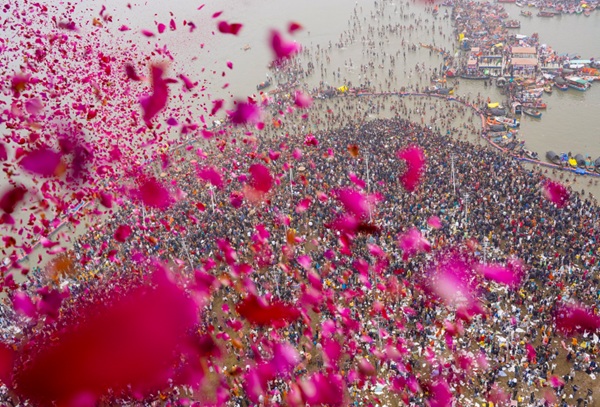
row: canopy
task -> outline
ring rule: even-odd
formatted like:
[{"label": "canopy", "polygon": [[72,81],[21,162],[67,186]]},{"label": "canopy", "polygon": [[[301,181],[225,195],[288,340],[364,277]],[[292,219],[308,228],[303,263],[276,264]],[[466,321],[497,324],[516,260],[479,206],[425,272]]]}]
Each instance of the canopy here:
[{"label": "canopy", "polygon": [[345,85],[339,87],[336,89],[343,93],[344,92],[348,91],[348,87]]},{"label": "canopy", "polygon": [[497,102],[493,102],[495,103],[488,103],[488,108],[498,108],[500,104]]}]

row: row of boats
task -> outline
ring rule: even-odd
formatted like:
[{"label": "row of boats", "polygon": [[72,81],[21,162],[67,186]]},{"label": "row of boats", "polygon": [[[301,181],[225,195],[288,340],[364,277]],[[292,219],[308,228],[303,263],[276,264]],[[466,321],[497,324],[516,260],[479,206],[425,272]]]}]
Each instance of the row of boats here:
[{"label": "row of boats", "polygon": [[582,154],[571,155],[571,153],[564,153],[558,154],[553,151],[549,151],[545,154],[548,161],[556,165],[564,167],[577,168],[583,169],[589,171],[594,171],[600,174],[600,157],[593,161],[589,155],[586,159]]}]

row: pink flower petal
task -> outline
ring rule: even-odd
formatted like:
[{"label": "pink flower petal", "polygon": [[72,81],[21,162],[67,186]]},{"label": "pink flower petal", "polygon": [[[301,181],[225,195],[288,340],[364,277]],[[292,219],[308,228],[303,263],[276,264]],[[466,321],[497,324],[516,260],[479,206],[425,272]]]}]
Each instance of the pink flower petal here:
[{"label": "pink flower petal", "polygon": [[262,193],[267,193],[271,188],[273,183],[273,179],[268,168],[260,164],[253,164],[249,170],[251,177],[250,185],[256,190]]},{"label": "pink flower petal", "polygon": [[116,241],[121,242],[125,242],[132,232],[132,228],[128,225],[120,225],[115,232],[114,237]]},{"label": "pink flower petal", "polygon": [[302,108],[307,108],[311,106],[312,102],[312,98],[308,95],[301,91],[297,90],[294,95],[294,104],[299,107]]},{"label": "pink flower petal", "polygon": [[64,166],[61,154],[43,147],[36,150],[34,150],[26,154],[26,156],[22,158],[19,164],[22,168],[32,173],[46,177],[59,176],[64,170]]},{"label": "pink flower petal", "polygon": [[405,161],[407,168],[404,174],[400,177],[400,181],[404,188],[409,192],[413,192],[420,183],[424,171],[425,161],[425,155],[419,147],[413,146],[400,151],[396,154],[398,158]]},{"label": "pink flower petal", "polygon": [[288,33],[292,34],[297,31],[302,29],[303,28],[300,24],[295,22],[291,22],[288,26]]},{"label": "pink flower petal", "polygon": [[173,367],[180,363],[182,352],[192,349],[190,333],[197,322],[197,310],[195,304],[163,274],[156,273],[152,285],[129,288],[114,300],[105,303],[101,307],[86,305],[78,309],[78,317],[63,320],[60,328],[51,337],[38,339],[36,353],[26,352],[16,360],[20,367],[14,379],[19,394],[37,405],[69,405],[84,394],[94,401],[111,389],[116,393],[137,393],[142,397],[157,389],[168,387],[169,379],[174,378]]},{"label": "pink flower petal", "polygon": [[300,317],[300,313],[296,307],[286,305],[282,302],[276,301],[269,304],[263,299],[250,294],[236,306],[236,311],[253,325],[266,326],[273,326],[278,327],[285,326],[287,323],[292,322]]},{"label": "pink flower petal", "polygon": [[198,170],[198,177],[203,180],[208,182],[217,188],[222,189],[224,185],[222,174],[214,167],[204,167]]},{"label": "pink flower petal", "polygon": [[220,21],[217,26],[220,33],[237,35],[241,28],[242,28],[242,24],[238,23],[232,23],[230,24],[225,21]]},{"label": "pink flower petal", "polygon": [[2,194],[0,198],[0,210],[8,214],[12,214],[17,206],[23,199],[28,190],[24,187],[19,185],[20,186],[13,187]]},{"label": "pink flower petal", "polygon": [[276,61],[289,58],[300,51],[301,47],[297,43],[285,41],[280,33],[275,30],[271,30],[271,47],[275,55]]},{"label": "pink flower petal", "polygon": [[236,109],[232,111],[227,112],[232,123],[237,125],[249,123],[254,125],[260,121],[261,111],[260,107],[256,104],[237,101],[236,105]]},{"label": "pink flower petal", "polygon": [[442,225],[440,218],[436,216],[432,216],[427,220],[428,225],[434,229],[439,229],[443,226]]},{"label": "pink flower petal", "polygon": [[592,310],[576,305],[566,305],[566,304],[558,307],[555,313],[554,318],[556,327],[558,330],[566,335],[570,336],[585,332],[592,333],[600,331],[600,316],[595,314]]},{"label": "pink flower petal", "polygon": [[566,187],[559,183],[547,180],[543,187],[544,195],[547,199],[554,203],[557,207],[562,208],[567,204],[569,200],[570,194]]},{"label": "pink flower petal", "polygon": [[160,183],[156,180],[151,178],[142,182],[138,190],[134,191],[134,193],[145,205],[161,209],[166,209],[172,202],[171,196],[168,190]]},{"label": "pink flower petal", "polygon": [[403,259],[406,261],[410,257],[418,253],[425,252],[429,252],[431,249],[431,244],[424,237],[418,229],[413,227],[407,232],[400,236],[398,242],[399,247],[403,250]]},{"label": "pink flower petal", "polygon": [[164,109],[167,103],[168,95],[168,81],[162,77],[164,71],[162,67],[158,65],[151,65],[151,72],[153,92],[151,96],[142,97],[140,100],[141,105],[144,112],[143,117],[144,120],[148,125],[154,116]]},{"label": "pink flower petal", "polygon": [[482,274],[484,278],[494,281],[498,283],[506,285],[512,288],[517,288],[520,284],[522,280],[523,276],[523,272],[521,267],[515,265],[512,267],[506,267],[498,265],[480,265],[479,270],[480,274]]}]

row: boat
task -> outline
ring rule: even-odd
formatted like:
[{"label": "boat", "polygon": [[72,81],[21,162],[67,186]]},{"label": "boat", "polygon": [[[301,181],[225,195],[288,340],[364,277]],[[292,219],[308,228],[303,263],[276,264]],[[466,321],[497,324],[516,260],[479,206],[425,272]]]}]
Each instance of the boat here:
[{"label": "boat", "polygon": [[547,108],[547,104],[544,103],[539,101],[535,101],[537,102],[522,102],[522,106],[525,108],[534,109],[539,109],[543,110]]},{"label": "boat", "polygon": [[555,14],[553,12],[547,11],[541,11],[536,15],[539,17],[554,17]]},{"label": "boat", "polygon": [[517,102],[513,102],[515,103],[512,103],[512,111],[514,115],[519,116],[522,114],[522,107],[521,103]]},{"label": "boat", "polygon": [[478,80],[487,80],[491,77],[489,75],[481,74],[482,73],[471,74],[463,73],[459,75],[461,79]]},{"label": "boat", "polygon": [[538,157],[538,153],[527,149],[522,149],[521,153],[526,157],[530,159],[536,160],[540,157]]},{"label": "boat", "polygon": [[505,108],[497,107],[495,108],[489,108],[488,113],[489,114],[493,116],[505,116],[506,114]]},{"label": "boat", "polygon": [[591,86],[589,82],[579,77],[571,76],[573,77],[569,77],[565,78],[569,87],[580,91],[584,91],[588,90]]},{"label": "boat", "polygon": [[262,82],[255,87],[259,90],[259,91],[267,88],[272,85],[271,84],[270,80],[269,80]]},{"label": "boat", "polygon": [[561,156],[557,154],[553,151],[548,151],[546,154],[546,156],[547,160],[554,164],[558,165],[562,165],[562,161],[560,157]]},{"label": "boat", "polygon": [[524,108],[523,111],[524,114],[534,118],[540,118],[542,117],[542,113],[539,110],[531,108]]},{"label": "boat", "polygon": [[497,116],[493,118],[497,121],[497,122],[505,125],[509,127],[510,128],[515,128],[519,127],[520,123],[518,120],[510,118],[504,116],[502,117]]},{"label": "boat", "polygon": [[506,82],[507,82],[506,78],[502,77],[498,77],[496,80],[496,86],[500,88],[502,88],[506,86]]},{"label": "boat", "polygon": [[589,17],[591,14],[591,10],[587,9],[586,9],[583,14],[585,15],[583,16]]},{"label": "boat", "polygon": [[577,162],[577,166],[584,168],[586,167],[586,161],[582,154],[576,154],[574,157]]},{"label": "boat", "polygon": [[521,27],[521,23],[517,20],[509,20],[504,23],[504,27],[508,29],[517,29]]},{"label": "boat", "polygon": [[564,91],[568,90],[569,88],[568,84],[563,82],[562,83],[556,82],[555,81],[554,86],[558,88],[559,90]]},{"label": "boat", "polygon": [[250,49],[252,47],[248,44],[247,44],[243,46],[242,49],[242,50],[246,51]]},{"label": "boat", "polygon": [[544,87],[544,92],[548,94],[552,94],[552,85],[550,84],[546,84]]},{"label": "boat", "polygon": [[519,1],[516,1],[515,5],[518,7],[524,7],[525,4]]},{"label": "boat", "polygon": [[595,170],[600,173],[600,157],[598,158],[594,161]]},{"label": "boat", "polygon": [[569,155],[568,162],[567,160],[568,165],[574,168],[576,168],[578,164],[576,159],[574,157],[570,156]]},{"label": "boat", "polygon": [[488,127],[491,132],[495,132],[504,131],[506,130],[506,126],[503,124],[492,124],[494,125],[489,125]]},{"label": "boat", "polygon": [[527,10],[522,10],[520,13],[521,16],[528,17],[532,17],[532,15],[533,15],[531,11]]}]

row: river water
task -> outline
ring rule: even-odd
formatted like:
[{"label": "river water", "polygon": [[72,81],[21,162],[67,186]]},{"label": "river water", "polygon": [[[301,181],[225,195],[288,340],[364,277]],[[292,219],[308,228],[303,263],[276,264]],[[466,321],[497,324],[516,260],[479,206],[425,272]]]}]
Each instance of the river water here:
[{"label": "river water", "polygon": [[[179,22],[185,19],[192,21],[199,27],[191,36],[181,30],[165,33],[160,39],[161,43],[167,44],[176,56],[177,62],[185,70],[199,75],[202,68],[217,72],[208,76],[209,86],[208,97],[242,98],[256,92],[255,85],[265,79],[266,67],[272,57],[267,41],[268,32],[272,28],[283,30],[290,21],[298,22],[305,28],[293,37],[304,47],[314,51],[316,46],[327,47],[330,41],[334,44],[349,27],[348,22],[355,11],[363,24],[380,25],[399,22],[407,27],[420,17],[422,27],[403,37],[407,44],[432,43],[452,51],[457,45],[450,36],[452,30],[449,19],[438,18],[434,20],[423,3],[407,3],[398,1],[386,7],[386,15],[378,20],[371,17],[373,1],[333,0],[324,1],[262,0],[229,2],[222,0],[212,1],[199,11],[197,3],[185,1],[167,3],[155,0],[128,9],[123,2],[112,0],[108,5],[120,19],[132,27],[132,38],[140,40],[139,29],[155,27],[155,21],[167,23],[171,13]],[[600,83],[596,83],[588,92],[571,90],[564,92],[556,91],[544,97],[548,107],[540,120],[527,117],[522,118],[521,136],[528,148],[544,156],[546,151],[581,153],[595,158],[600,157],[599,127],[594,118],[600,110]],[[521,9],[513,4],[505,4],[510,17],[521,21],[521,29],[514,31],[527,35],[538,33],[541,43],[546,44],[561,54],[578,54],[583,58],[600,57],[600,12],[594,12],[589,18],[582,15],[565,15],[553,18],[525,17],[518,15]],[[336,86],[344,85],[344,78],[356,84],[365,81],[356,67],[373,59],[364,52],[366,46],[359,40],[340,49],[334,49],[328,72],[340,70],[342,77],[334,79],[332,75],[323,78],[316,74],[306,81],[313,87],[321,80]],[[417,63],[430,67],[439,67],[441,62],[439,55],[419,47],[416,52],[407,52],[406,59],[395,66],[397,77],[391,88],[419,84],[416,74],[410,72]],[[460,95],[480,95],[496,100],[503,100],[495,88],[483,88],[482,83],[462,80],[457,91]],[[238,36],[214,34],[216,21],[221,19],[244,24]],[[385,52],[391,54],[404,49],[398,37],[390,37],[389,41],[377,47],[379,53]],[[391,67],[385,60],[379,74],[380,80]],[[212,13],[224,11],[218,19],[211,19]],[[233,63],[233,71],[226,68],[226,60]],[[436,27],[434,32],[424,27],[431,27],[433,21]],[[246,45],[251,46],[248,51],[241,50]],[[440,35],[440,29],[446,34],[446,38]],[[226,92],[221,89],[227,84]]]}]

